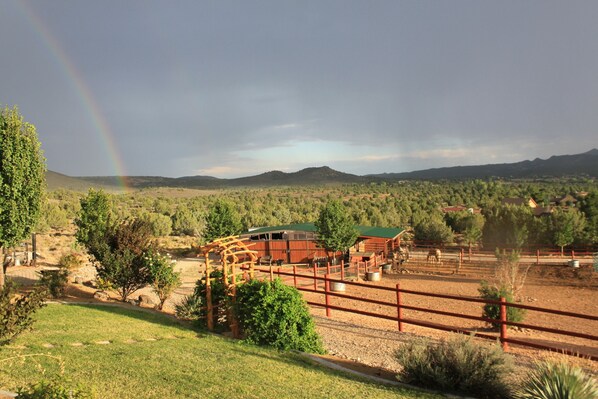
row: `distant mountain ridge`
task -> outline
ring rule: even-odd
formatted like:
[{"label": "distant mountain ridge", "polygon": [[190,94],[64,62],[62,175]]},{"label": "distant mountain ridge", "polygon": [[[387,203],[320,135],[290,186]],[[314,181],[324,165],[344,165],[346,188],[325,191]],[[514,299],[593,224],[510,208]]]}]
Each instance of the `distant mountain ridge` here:
[{"label": "distant mountain ridge", "polygon": [[461,166],[438,168],[402,173],[390,173],[369,175],[389,180],[414,179],[427,179],[431,180],[442,179],[472,179],[476,178],[483,179],[495,177],[500,178],[531,178],[550,177],[583,176],[598,177],[598,149],[593,149],[582,154],[553,156],[545,160],[537,158],[532,161],[528,160],[514,163],[492,164],[468,166]]},{"label": "distant mountain ridge", "polygon": [[[296,172],[269,171],[258,175],[231,179],[222,179],[210,176],[189,176],[174,178],[155,176],[128,176],[124,178],[129,188],[171,187],[176,188],[207,188],[309,185],[340,184],[363,183],[414,179],[430,180],[449,179],[524,178],[579,176],[598,177],[598,149],[593,149],[583,154],[554,156],[544,160],[538,159],[512,163],[447,167],[400,173],[387,173],[362,176],[340,172],[327,166],[306,168]],[[48,188],[52,190],[59,188],[84,191],[91,187],[110,189],[118,189],[121,179],[117,176],[71,177],[48,170],[47,176]]]}]

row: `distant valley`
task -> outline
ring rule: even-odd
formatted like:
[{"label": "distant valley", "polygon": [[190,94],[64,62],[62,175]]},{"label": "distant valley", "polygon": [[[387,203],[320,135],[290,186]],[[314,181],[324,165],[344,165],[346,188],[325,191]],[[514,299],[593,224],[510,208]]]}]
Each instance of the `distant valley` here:
[{"label": "distant valley", "polygon": [[[404,180],[453,180],[498,178],[509,179],[554,178],[576,176],[598,177],[598,148],[581,154],[553,156],[545,160],[541,159],[511,163],[447,167],[400,173],[389,173],[361,176],[340,172],[326,166],[306,168],[296,172],[288,173],[277,171],[272,171],[253,176],[230,179],[224,179],[208,176],[190,176],[175,178],[155,176],[132,176],[124,177],[128,187],[137,189],[155,187],[190,188],[198,189],[207,188],[285,186],[364,183]],[[123,178],[117,176],[73,177],[48,170],[47,175],[48,189],[53,190],[60,188],[79,191],[86,191],[90,188],[118,189]]]}]

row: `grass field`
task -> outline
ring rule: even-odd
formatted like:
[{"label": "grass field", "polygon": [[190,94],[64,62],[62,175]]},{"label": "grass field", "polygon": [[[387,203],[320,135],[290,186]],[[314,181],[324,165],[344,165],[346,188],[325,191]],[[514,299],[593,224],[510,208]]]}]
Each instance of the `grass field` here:
[{"label": "grass field", "polygon": [[73,382],[88,386],[101,398],[354,398],[428,398],[441,397],[418,392],[384,386],[320,367],[298,355],[254,347],[221,337],[197,332],[179,324],[174,320],[158,314],[114,306],[68,305],[50,304],[38,312],[34,329],[23,334],[10,345],[0,348],[0,389],[14,390],[19,386],[61,373]]}]

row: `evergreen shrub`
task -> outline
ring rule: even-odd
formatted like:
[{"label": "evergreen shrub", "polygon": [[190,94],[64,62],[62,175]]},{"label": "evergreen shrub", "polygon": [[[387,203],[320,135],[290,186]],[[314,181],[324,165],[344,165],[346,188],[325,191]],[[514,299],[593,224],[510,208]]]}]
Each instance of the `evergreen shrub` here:
[{"label": "evergreen shrub", "polygon": [[44,298],[46,294],[44,290],[39,288],[28,293],[21,294],[17,293],[15,285],[11,282],[7,282],[4,287],[0,287],[0,345],[8,343],[20,333],[29,328],[34,321],[33,316],[36,311],[44,305]]},{"label": "evergreen shrub", "polygon": [[443,340],[437,343],[424,338],[416,339],[400,347],[396,354],[396,358],[403,367],[402,373],[396,376],[400,381],[426,387],[430,387],[445,391],[453,391],[474,395],[480,398],[503,398],[509,396],[509,389],[503,378],[512,370],[511,359],[496,345],[490,348],[474,344],[471,338],[459,336],[449,340]]},{"label": "evergreen shrub", "polygon": [[[499,301],[501,297],[504,297],[507,302],[513,302],[513,294],[508,288],[504,287],[498,288],[489,285],[486,281],[482,281],[478,290],[483,299]],[[485,304],[483,307],[482,317],[496,320],[500,320],[500,305],[496,304]],[[516,322],[524,321],[525,313],[525,309],[507,306],[507,321]],[[500,328],[500,323],[491,323],[494,328]]]}]

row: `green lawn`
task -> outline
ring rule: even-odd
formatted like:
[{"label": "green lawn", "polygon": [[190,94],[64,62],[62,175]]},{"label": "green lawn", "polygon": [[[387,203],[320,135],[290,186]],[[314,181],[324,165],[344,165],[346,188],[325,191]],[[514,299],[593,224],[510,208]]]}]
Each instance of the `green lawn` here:
[{"label": "green lawn", "polygon": [[23,334],[9,346],[0,347],[0,389],[15,390],[17,386],[37,381],[44,376],[58,375],[63,366],[65,376],[74,382],[89,386],[102,398],[363,398],[434,398],[438,396],[384,386],[320,367],[299,356],[251,346],[217,336],[202,334],[180,325],[173,320],[158,314],[117,307],[50,304],[38,312],[34,329]]}]

